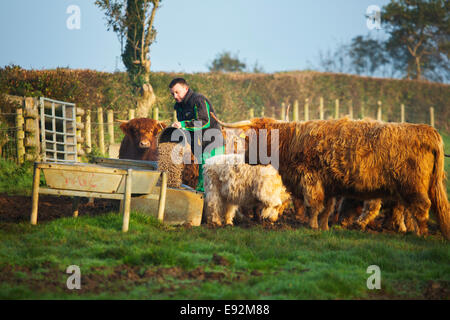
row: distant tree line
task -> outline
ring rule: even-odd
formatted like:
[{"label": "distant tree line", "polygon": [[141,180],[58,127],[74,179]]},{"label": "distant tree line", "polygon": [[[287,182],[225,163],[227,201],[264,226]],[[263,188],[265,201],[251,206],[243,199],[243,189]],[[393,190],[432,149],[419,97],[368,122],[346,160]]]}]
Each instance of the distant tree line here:
[{"label": "distant tree line", "polygon": [[450,2],[445,0],[393,0],[381,9],[381,24],[387,36],[383,38],[376,38],[371,35],[354,37],[349,44],[340,43],[334,51],[330,50],[319,53],[319,68],[323,71],[352,73],[370,76],[375,75],[418,80],[428,80],[440,82],[448,82],[450,78]]},{"label": "distant tree line", "polygon": [[207,66],[210,72],[244,72],[263,73],[264,71],[263,67],[259,65],[257,60],[253,66],[249,68],[245,62],[241,61],[237,54],[233,54],[230,52],[225,50],[222,52],[217,54],[216,58]]}]

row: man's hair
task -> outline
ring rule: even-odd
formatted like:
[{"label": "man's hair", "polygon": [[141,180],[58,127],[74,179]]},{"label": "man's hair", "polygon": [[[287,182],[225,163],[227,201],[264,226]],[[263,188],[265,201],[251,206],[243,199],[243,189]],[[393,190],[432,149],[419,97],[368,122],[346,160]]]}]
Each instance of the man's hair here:
[{"label": "man's hair", "polygon": [[189,87],[189,86],[185,79],[183,78],[177,78],[173,79],[170,83],[169,86],[170,89],[174,87],[177,84],[182,84],[188,87]]}]

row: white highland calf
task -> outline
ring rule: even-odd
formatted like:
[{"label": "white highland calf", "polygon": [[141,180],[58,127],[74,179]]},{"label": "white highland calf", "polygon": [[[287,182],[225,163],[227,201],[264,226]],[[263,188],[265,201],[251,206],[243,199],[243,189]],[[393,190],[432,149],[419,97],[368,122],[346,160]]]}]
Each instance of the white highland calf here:
[{"label": "white highland calf", "polygon": [[[285,188],[278,172],[272,165],[253,165],[245,164],[243,155],[235,154],[229,154],[216,156],[207,160],[204,166],[204,182],[206,209],[205,211],[207,223],[211,223],[220,226],[224,224],[232,225],[238,208],[245,209],[257,207],[257,210],[260,214],[261,218],[276,221],[281,210],[286,202],[290,197]],[[242,210],[245,212],[249,210]]]}]

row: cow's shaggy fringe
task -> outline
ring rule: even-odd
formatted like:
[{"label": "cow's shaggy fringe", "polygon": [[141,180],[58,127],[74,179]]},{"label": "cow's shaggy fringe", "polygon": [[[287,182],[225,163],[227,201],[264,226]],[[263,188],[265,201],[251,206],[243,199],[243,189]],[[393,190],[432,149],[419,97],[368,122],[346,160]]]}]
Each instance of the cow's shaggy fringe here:
[{"label": "cow's shaggy fringe", "polygon": [[347,118],[336,120],[322,120],[288,123],[265,118],[258,118],[251,121],[245,128],[255,130],[268,129],[268,150],[270,150],[270,131],[277,128],[279,136],[279,171],[288,190],[295,197],[302,198],[311,212],[310,227],[318,228],[317,218],[320,213],[332,211],[324,208],[332,205],[329,198],[342,196],[366,200],[371,199],[394,200],[397,204],[397,211],[407,210],[416,218],[420,234],[426,234],[430,206],[436,214],[442,233],[446,239],[450,239],[450,206],[447,199],[445,185],[443,140],[437,131],[430,126],[422,124],[396,123],[388,123],[370,120],[351,120]]},{"label": "cow's shaggy fringe", "polygon": [[205,210],[206,222],[220,226],[224,224],[232,225],[237,209],[242,208],[245,213],[247,208],[257,207],[260,214],[261,218],[276,222],[283,202],[290,198],[276,169],[270,165],[261,165],[253,166],[243,163],[243,156],[234,154],[216,156],[207,160],[204,166]]}]

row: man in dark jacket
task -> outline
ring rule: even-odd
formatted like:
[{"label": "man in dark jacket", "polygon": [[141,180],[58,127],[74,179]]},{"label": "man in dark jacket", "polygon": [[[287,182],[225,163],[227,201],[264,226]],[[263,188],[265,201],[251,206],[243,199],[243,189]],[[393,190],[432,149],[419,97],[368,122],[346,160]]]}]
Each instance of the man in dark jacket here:
[{"label": "man in dark jacket", "polygon": [[[189,133],[191,149],[197,159],[199,166],[199,174],[197,190],[204,191],[203,186],[203,165],[205,160],[216,155],[224,154],[223,137],[220,126],[210,113],[215,113],[211,104],[206,97],[198,93],[194,92],[183,78],[174,78],[169,85],[170,91],[176,102],[174,108],[176,111],[178,121],[173,123],[171,126],[185,130]],[[201,154],[198,153],[197,150],[201,150]]]}]

